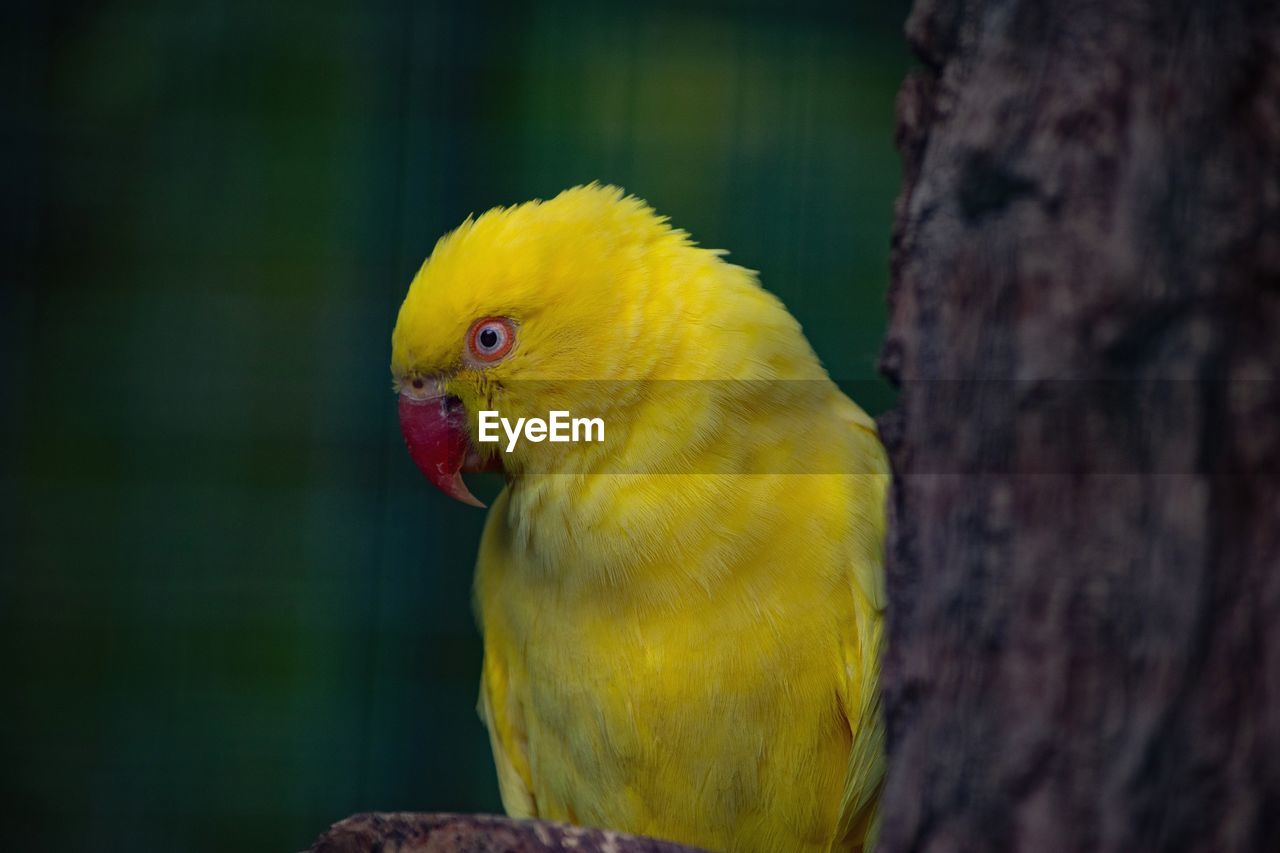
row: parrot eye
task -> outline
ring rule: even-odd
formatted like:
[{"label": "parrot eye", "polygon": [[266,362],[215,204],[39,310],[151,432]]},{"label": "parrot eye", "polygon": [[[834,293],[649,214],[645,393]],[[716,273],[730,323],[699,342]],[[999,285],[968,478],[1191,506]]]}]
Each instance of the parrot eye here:
[{"label": "parrot eye", "polygon": [[474,322],[468,334],[468,348],[471,355],[479,361],[489,363],[495,362],[506,356],[514,345],[515,335],[514,325],[509,319],[497,317],[488,317]]}]

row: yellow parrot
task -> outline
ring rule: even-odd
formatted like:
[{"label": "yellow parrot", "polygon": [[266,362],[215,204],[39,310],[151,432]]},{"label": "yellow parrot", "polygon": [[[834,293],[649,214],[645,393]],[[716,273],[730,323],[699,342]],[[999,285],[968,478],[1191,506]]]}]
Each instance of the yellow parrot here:
[{"label": "yellow parrot", "polygon": [[[393,333],[392,367],[404,435],[412,457],[430,481],[455,498],[478,505],[459,472],[502,469],[508,484],[489,510],[475,573],[475,606],[485,642],[479,708],[489,732],[506,812],[632,832],[723,851],[847,851],[872,846],[884,765],[878,675],[884,597],[882,559],[887,463],[872,420],[829,379],[792,315],[745,269],[731,264],[617,188],[593,184],[468,220],[439,241],[409,287]],[[545,420],[555,411],[601,421],[601,440],[552,441],[533,428],[493,443],[480,429],[480,413]]]}]

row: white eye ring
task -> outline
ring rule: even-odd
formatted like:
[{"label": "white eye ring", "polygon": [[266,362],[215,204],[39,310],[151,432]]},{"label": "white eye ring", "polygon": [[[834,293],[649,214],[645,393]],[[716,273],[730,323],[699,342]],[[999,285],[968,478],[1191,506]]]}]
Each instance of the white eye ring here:
[{"label": "white eye ring", "polygon": [[474,322],[467,337],[468,350],[473,357],[482,362],[494,362],[506,356],[514,345],[515,327],[509,319],[500,317],[487,317]]}]

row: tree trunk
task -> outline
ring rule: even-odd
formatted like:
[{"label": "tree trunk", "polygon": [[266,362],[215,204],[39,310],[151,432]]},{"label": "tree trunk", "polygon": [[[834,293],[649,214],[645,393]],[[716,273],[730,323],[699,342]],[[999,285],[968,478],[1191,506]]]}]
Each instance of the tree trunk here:
[{"label": "tree trunk", "polygon": [[1231,0],[918,0],[907,31],[925,67],[905,82],[899,100],[899,138],[906,178],[896,213],[891,319],[882,368],[901,387],[900,406],[881,423],[895,472],[888,548],[889,638],[884,670],[890,754],[880,850],[1280,851],[1280,383],[1280,3]]}]

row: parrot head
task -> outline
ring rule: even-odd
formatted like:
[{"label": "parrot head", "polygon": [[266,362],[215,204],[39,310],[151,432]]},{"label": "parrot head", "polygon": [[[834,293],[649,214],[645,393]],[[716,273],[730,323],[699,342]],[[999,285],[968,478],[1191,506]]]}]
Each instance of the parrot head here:
[{"label": "parrot head", "polygon": [[398,315],[392,341],[392,369],[402,431],[412,458],[428,480],[452,498],[482,507],[464,483],[461,472],[502,469],[511,477],[533,465],[547,469],[551,455],[565,452],[565,445],[533,444],[508,452],[497,445],[476,442],[476,412],[489,409],[503,415],[544,417],[554,408],[574,412],[588,408],[593,416],[618,402],[592,380],[642,377],[653,370],[664,328],[646,318],[654,306],[649,281],[658,273],[646,259],[664,255],[663,248],[687,245],[687,235],[666,225],[648,206],[612,187],[593,185],[566,190],[552,200],[496,209],[468,221],[440,240],[412,282]]},{"label": "parrot head", "polygon": [[[804,401],[782,399],[821,386],[810,383],[757,383],[774,389],[772,400],[725,405],[732,383],[667,380],[827,379],[797,322],[750,271],[724,261],[722,252],[701,248],[644,203],[614,187],[591,185],[569,189],[552,199],[490,210],[442,238],[413,280],[399,312],[392,340],[392,367],[402,430],[412,458],[427,479],[451,497],[481,507],[460,476],[464,471],[501,470],[513,481],[526,474],[652,471],[679,464],[686,454],[712,441],[732,419],[726,412],[748,406],[803,410]],[[522,443],[514,447],[478,442],[478,413],[487,410],[509,419],[544,417],[557,410],[604,421],[608,444]],[[751,440],[769,445],[766,431]]]}]

